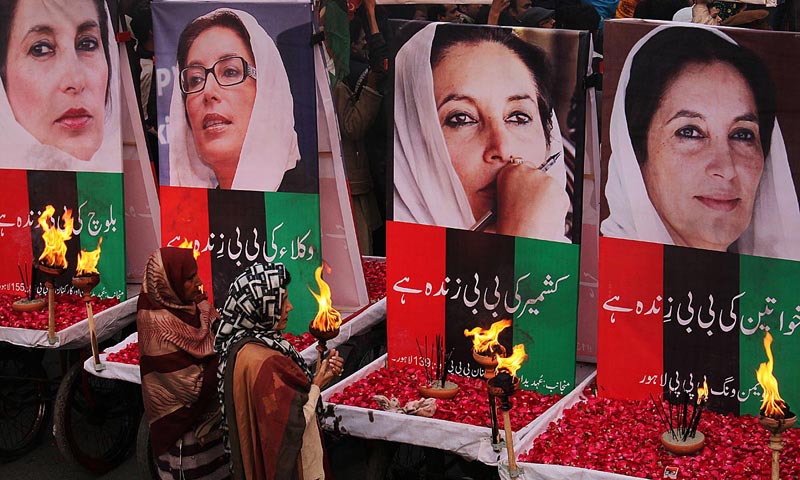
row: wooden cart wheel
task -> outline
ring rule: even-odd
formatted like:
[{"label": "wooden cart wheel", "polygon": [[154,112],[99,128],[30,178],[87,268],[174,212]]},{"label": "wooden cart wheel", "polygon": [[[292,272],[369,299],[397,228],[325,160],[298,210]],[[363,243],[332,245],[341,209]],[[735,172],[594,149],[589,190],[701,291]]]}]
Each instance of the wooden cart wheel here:
[{"label": "wooden cart wheel", "polygon": [[56,398],[54,409],[54,425],[53,430],[57,445],[64,457],[80,465],[92,473],[99,474],[104,473],[116,467],[131,453],[136,441],[137,430],[142,413],[140,387],[126,382],[100,378],[83,371],[83,362],[78,362],[69,369],[60,384]]},{"label": "wooden cart wheel", "polygon": [[49,385],[45,370],[35,356],[24,350],[8,348],[0,352],[0,461],[10,461],[32,450],[41,438],[50,409],[48,394]]}]

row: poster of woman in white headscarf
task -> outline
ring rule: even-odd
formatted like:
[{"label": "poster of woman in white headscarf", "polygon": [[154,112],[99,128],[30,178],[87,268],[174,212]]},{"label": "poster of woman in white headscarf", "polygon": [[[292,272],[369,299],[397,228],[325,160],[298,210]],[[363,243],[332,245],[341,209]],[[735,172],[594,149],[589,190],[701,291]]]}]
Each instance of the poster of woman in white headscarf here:
[{"label": "poster of woman in white headscarf", "polygon": [[387,229],[387,335],[391,363],[410,362],[418,353],[416,343],[440,334],[448,351],[453,351],[449,367],[456,374],[481,375],[471,353],[472,344],[463,332],[507,320],[511,325],[499,340],[510,353],[513,345],[523,344],[530,359],[521,369],[525,388],[560,394],[574,387],[583,163],[585,147],[586,94],[584,76],[588,70],[590,41],[588,32],[397,21],[389,23],[389,43],[393,58],[393,127],[392,131],[393,213]]},{"label": "poster of woman in white headscarf", "polygon": [[270,11],[291,11],[291,7],[260,4],[204,3],[171,6],[169,11],[178,15],[163,19],[156,13],[156,29],[159,33],[156,52],[161,184],[173,186],[262,191],[316,192],[317,164],[314,122],[315,109],[314,78],[308,76],[308,56],[301,53],[309,45],[308,18],[287,13],[269,14]]},{"label": "poster of woman in white headscarf", "polygon": [[19,293],[37,287],[38,279],[32,278],[31,267],[44,250],[43,230],[37,221],[50,204],[54,211],[49,226],[64,226],[70,216],[74,221],[66,252],[67,270],[56,282],[63,291],[67,290],[80,250],[93,251],[102,243],[102,254],[98,268],[102,273],[100,286],[94,294],[125,298],[125,243],[122,183],[122,163],[119,55],[112,19],[105,0],[1,0],[0,5],[0,189],[3,193],[0,204],[0,292]]},{"label": "poster of woman in white headscarf", "polygon": [[[784,134],[798,127],[797,108],[789,104],[795,89],[781,90],[775,82],[788,80],[766,50],[745,40],[738,41],[734,31],[688,25],[655,28],[631,46],[620,72],[610,116],[610,156],[607,162],[603,220],[600,231],[604,236],[760,256],[800,260],[800,214],[793,172],[789,154],[793,151],[796,165],[799,146],[786,144]],[[778,96],[781,91],[792,92],[787,96]]]},{"label": "poster of woman in white headscarf", "polygon": [[104,0],[60,0],[45,2],[41,0],[5,0],[0,3],[0,162],[0,168],[21,168],[35,170],[118,172],[122,171],[119,108],[119,59],[114,33]]},{"label": "poster of woman in white headscarf", "polygon": [[[162,244],[175,246],[187,241],[197,248],[200,277],[210,279],[205,288],[217,305],[223,303],[230,284],[246,267],[255,263],[283,262],[295,280],[289,287],[299,319],[314,315],[318,305],[305,286],[314,283],[313,271],[321,262],[320,215],[316,101],[311,4],[258,2],[158,2],[152,3],[156,45],[155,75],[159,131],[159,162]],[[300,321],[289,324],[289,331],[296,334],[307,326]]]},{"label": "poster of woman in white headscarf", "polygon": [[393,169],[394,177],[393,220],[398,221],[490,232],[562,242],[578,242],[579,228],[572,228],[580,209],[575,207],[574,179],[582,170],[583,125],[574,125],[581,102],[572,102],[576,94],[575,69],[555,65],[553,60],[569,50],[565,32],[557,32],[448,24],[409,24],[398,31],[398,36],[407,38],[395,56]]},{"label": "poster of woman in white headscarf", "polygon": [[796,332],[800,299],[795,286],[800,279],[800,218],[797,190],[800,168],[800,144],[790,133],[800,128],[800,99],[796,94],[800,39],[781,33],[688,24],[664,24],[636,21],[611,21],[605,25],[606,52],[603,124],[610,125],[603,142],[604,196],[602,200],[598,300],[598,387],[609,397],[646,399],[650,393],[674,399],[679,390],[693,392],[707,380],[709,392],[708,409],[739,414],[756,414],[760,409],[761,389],[755,371],[767,356],[764,344],[767,331],[773,336],[774,371],[781,384],[780,393],[788,403],[800,401],[796,364],[800,359],[800,338]]}]

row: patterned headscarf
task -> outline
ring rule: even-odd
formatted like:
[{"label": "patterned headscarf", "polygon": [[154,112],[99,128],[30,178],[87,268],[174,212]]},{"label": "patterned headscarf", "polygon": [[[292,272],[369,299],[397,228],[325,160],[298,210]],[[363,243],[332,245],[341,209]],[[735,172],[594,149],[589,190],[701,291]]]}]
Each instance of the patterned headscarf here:
[{"label": "patterned headscarf", "polygon": [[[224,399],[224,376],[230,350],[241,340],[248,337],[256,340],[288,357],[303,370],[311,382],[313,375],[304,360],[293,346],[283,338],[282,333],[275,329],[280,319],[287,285],[292,278],[282,263],[270,264],[254,264],[248,268],[234,280],[230,287],[216,332],[215,349],[220,355],[218,371],[218,387],[221,399]],[[222,410],[222,426],[226,449],[229,450],[228,431],[225,410],[223,401]]]}]

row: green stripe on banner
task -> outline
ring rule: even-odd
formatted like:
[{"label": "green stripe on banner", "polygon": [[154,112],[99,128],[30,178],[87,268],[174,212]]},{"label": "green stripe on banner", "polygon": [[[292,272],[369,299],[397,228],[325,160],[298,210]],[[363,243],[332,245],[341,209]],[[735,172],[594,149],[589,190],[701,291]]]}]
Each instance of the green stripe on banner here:
[{"label": "green stripe on banner", "polygon": [[292,281],[287,288],[293,308],[286,331],[293,334],[299,334],[308,331],[308,325],[317,313],[318,307],[317,302],[307,288],[311,287],[318,294],[319,289],[314,278],[314,271],[321,263],[320,211],[318,194],[308,194],[273,192],[266,192],[265,203],[267,230],[267,243],[270,256],[275,255],[274,262],[282,262],[291,274]]},{"label": "green stripe on banner", "polygon": [[75,229],[81,229],[79,234],[81,250],[90,251],[95,250],[101,236],[103,240],[98,268],[101,277],[99,285],[93,290],[93,294],[102,297],[114,296],[124,300],[126,296],[126,273],[123,185],[122,173],[77,172],[78,201],[79,211],[75,213]]},{"label": "green stripe on banner", "polygon": [[579,245],[544,241],[525,238],[515,238],[515,279],[520,297],[519,307],[514,314],[513,325],[514,344],[524,343],[529,358],[518,373],[522,380],[529,382],[526,388],[547,394],[565,394],[575,387],[575,364],[576,348],[579,253]]},{"label": "green stripe on banner", "polygon": [[771,348],[774,358],[774,375],[778,382],[780,395],[796,413],[800,406],[800,330],[794,331],[800,324],[800,262],[777,259],[748,256],[740,256],[740,294],[744,293],[740,300],[739,318],[740,336],[740,364],[741,392],[736,393],[742,403],[741,414],[758,415],[762,399],[755,372],[762,362],[766,362],[767,358],[763,343],[766,327],[774,338]]}]

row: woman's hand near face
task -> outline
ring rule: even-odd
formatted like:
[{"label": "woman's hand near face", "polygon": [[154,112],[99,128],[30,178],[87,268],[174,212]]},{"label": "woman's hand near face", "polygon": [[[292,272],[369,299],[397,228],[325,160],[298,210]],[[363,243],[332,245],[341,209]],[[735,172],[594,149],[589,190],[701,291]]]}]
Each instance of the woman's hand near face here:
[{"label": "woman's hand near face", "polygon": [[490,9],[487,21],[487,25],[498,25],[499,21],[500,14],[510,6],[510,0],[493,0]]},{"label": "woman's hand near face", "polygon": [[339,355],[337,350],[333,349],[327,359],[320,363],[320,367],[316,373],[312,383],[322,389],[336,376],[341,375],[343,367],[343,359]]},{"label": "woman's hand near face", "polygon": [[569,198],[563,186],[544,172],[524,164],[520,165],[509,164],[501,169],[497,177],[497,212],[496,233],[549,240],[563,240],[565,232],[565,218],[569,205]]}]

